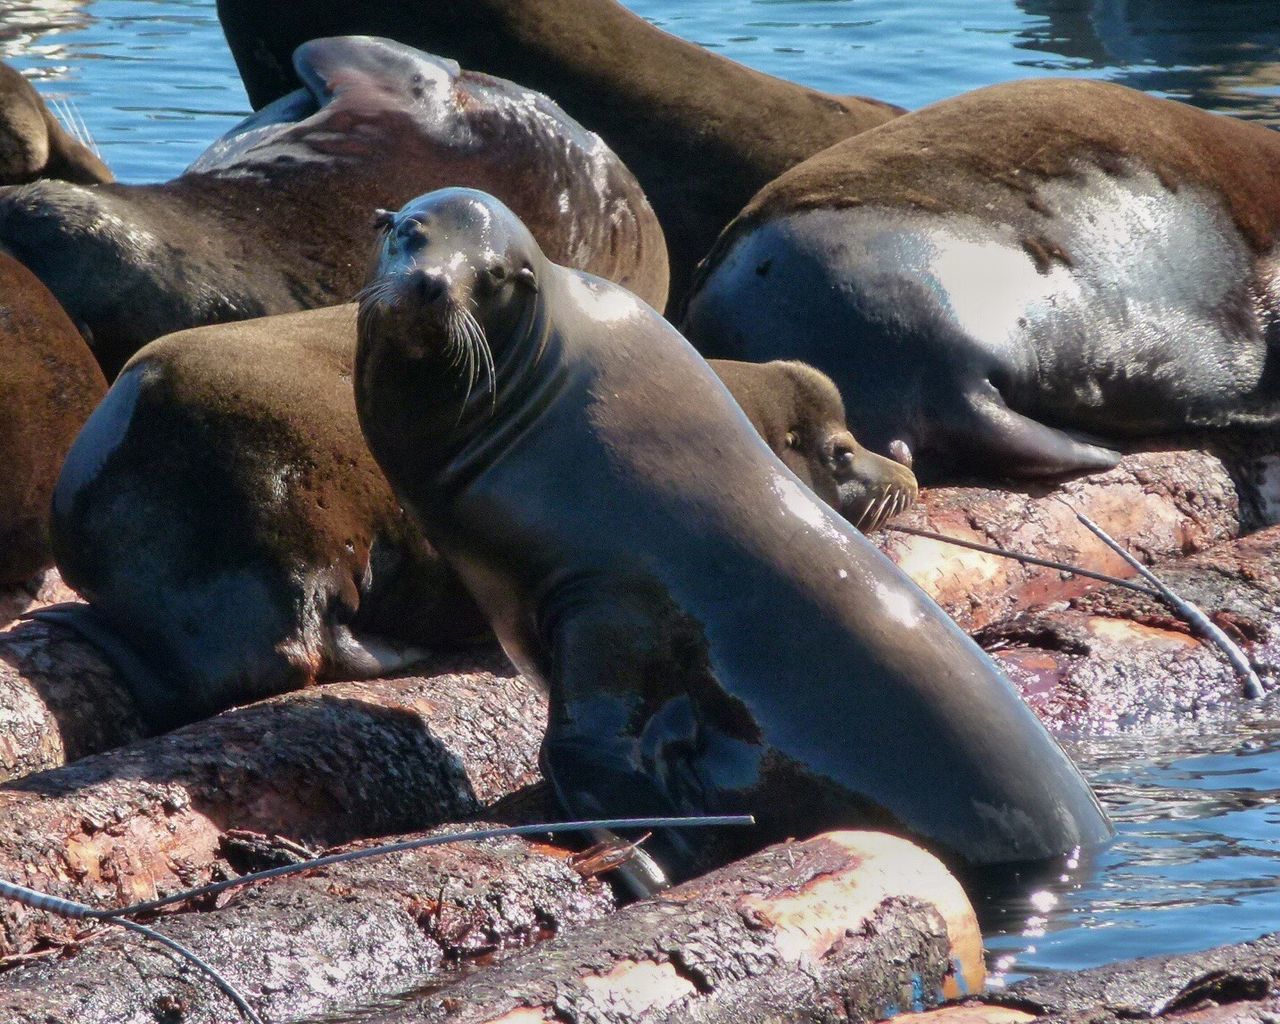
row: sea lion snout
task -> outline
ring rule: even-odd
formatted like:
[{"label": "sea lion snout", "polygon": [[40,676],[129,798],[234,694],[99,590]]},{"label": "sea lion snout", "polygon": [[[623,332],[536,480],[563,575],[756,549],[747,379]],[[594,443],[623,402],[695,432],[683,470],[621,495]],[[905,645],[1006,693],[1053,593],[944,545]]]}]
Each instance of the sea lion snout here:
[{"label": "sea lion snout", "polygon": [[418,298],[426,307],[437,308],[444,304],[449,294],[449,283],[445,274],[437,269],[419,267],[410,272],[411,285],[415,290]]}]

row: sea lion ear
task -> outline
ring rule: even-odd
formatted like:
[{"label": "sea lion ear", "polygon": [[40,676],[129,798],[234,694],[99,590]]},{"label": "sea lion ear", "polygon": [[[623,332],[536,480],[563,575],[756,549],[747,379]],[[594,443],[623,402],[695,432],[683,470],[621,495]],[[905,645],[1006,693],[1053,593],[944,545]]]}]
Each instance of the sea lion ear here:
[{"label": "sea lion ear", "polygon": [[375,210],[373,221],[373,227],[377,230],[386,230],[394,223],[395,215],[393,211],[379,208]]},{"label": "sea lion ear", "polygon": [[532,268],[528,266],[523,266],[514,276],[515,281],[527,287],[534,292],[538,292],[538,285],[536,277]]}]

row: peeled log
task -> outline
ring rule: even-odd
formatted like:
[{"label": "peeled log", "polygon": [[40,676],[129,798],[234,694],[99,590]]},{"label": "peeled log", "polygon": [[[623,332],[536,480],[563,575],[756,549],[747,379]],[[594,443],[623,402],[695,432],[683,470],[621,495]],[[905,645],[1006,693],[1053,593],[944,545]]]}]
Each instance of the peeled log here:
[{"label": "peeled log", "polygon": [[91,645],[69,631],[57,626],[34,621],[20,623],[0,633],[0,783],[56,767],[92,753],[138,740],[147,734],[132,696],[112,668]]},{"label": "peeled log", "polygon": [[[190,948],[236,985],[258,1012],[274,1023],[353,1008],[382,996],[440,980],[438,972],[551,937],[563,928],[598,919],[613,910],[612,898],[599,880],[585,880],[570,866],[566,852],[514,838],[428,848],[329,867],[312,873],[260,883],[235,895],[222,909],[163,915],[151,925]],[[114,929],[99,929],[71,958],[32,960],[0,975],[0,1019],[9,1024],[47,1024],[52,1021],[80,1024],[149,1024],[168,1019],[163,1008],[181,1007],[183,1023],[235,1021],[235,1009],[211,983],[160,947]]]},{"label": "peeled log", "polygon": [[[165,735],[0,786],[0,877],[101,908],[122,905],[205,882],[213,875],[222,832],[234,828],[287,835],[312,845],[329,845],[364,837],[423,828],[445,821],[476,816],[484,805],[535,780],[545,717],[544,697],[532,684],[495,664],[495,671],[334,684],[302,691],[229,712]],[[63,943],[77,930],[73,923],[14,904],[0,907],[0,956],[26,951],[41,943]]]},{"label": "peeled log", "polygon": [[[935,488],[922,493],[919,504],[894,523],[1030,554],[1121,577],[1131,576],[1133,570],[1076,521],[1069,505],[1085,513],[1145,562],[1198,551],[1239,534],[1240,505],[1235,486],[1223,460],[1202,451],[1145,452],[1128,456],[1112,471],[1029,492],[1019,492],[967,487]],[[1070,599],[1101,584],[1060,572],[909,535],[884,530],[872,540],[969,632],[1030,605]]]},{"label": "peeled log", "polygon": [[[1030,705],[1049,727],[1094,732],[1161,720],[1174,722],[1191,718],[1208,707],[1235,704],[1241,699],[1242,683],[1220,649],[1190,632],[1190,627],[1159,599],[1112,586],[1105,586],[1062,607],[1034,607],[978,631],[977,639],[998,661]],[[1280,527],[1272,527],[1192,556],[1159,562],[1153,571],[1176,592],[1197,605],[1241,646],[1267,686],[1280,676]]]},{"label": "peeled log", "polygon": [[936,859],[900,839],[873,833],[841,832],[776,846],[573,932],[398,1008],[360,1017],[367,1024],[437,1021],[453,1024],[530,1024],[567,1020],[619,1024],[668,1022],[871,1021],[899,1008],[928,1005],[953,992],[978,990],[983,982],[981,941],[975,916],[960,886]]}]

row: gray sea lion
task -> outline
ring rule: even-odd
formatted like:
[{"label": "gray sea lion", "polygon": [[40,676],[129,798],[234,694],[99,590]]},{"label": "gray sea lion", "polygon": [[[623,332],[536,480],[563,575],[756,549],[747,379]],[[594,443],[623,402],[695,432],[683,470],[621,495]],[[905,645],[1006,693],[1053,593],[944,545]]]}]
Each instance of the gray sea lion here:
[{"label": "gray sea lion", "polygon": [[294,67],[304,86],[251,117],[217,142],[182,175],[164,184],[82,186],[45,181],[0,192],[0,242],[40,276],[89,338],[109,378],[144,342],[187,327],[333,304],[352,299],[367,269],[363,264],[370,211],[445,184],[470,183],[502,195],[527,217],[548,249],[569,263],[622,282],[655,305],[665,301],[667,272],[661,228],[634,178],[598,137],[582,128],[544,96],[387,40],[353,37],[316,40],[297,49]]},{"label": "gray sea lion", "polygon": [[27,183],[42,178],[54,178],[83,184],[106,183],[114,180],[108,168],[84,142],[68,133],[50,111],[34,88],[20,72],[0,62],[0,185]]},{"label": "gray sea lion", "polygon": [[[57,485],[51,522],[62,576],[90,602],[92,609],[61,610],[54,615],[98,643],[125,673],[157,728],[203,717],[224,708],[327,679],[366,677],[395,669],[426,649],[491,638],[486,621],[395,498],[360,434],[350,383],[356,343],[356,306],[346,305],[182,331],[148,344],[130,361],[76,442]],[[760,367],[731,364],[719,368],[754,420],[807,483],[869,522],[903,493],[902,467],[879,459],[846,465],[839,450],[851,444],[834,384],[797,363]]]},{"label": "gray sea lion", "polygon": [[994,86],[935,104],[819,154],[764,188],[725,232],[704,266],[683,322],[689,338],[706,355],[753,360],[798,358],[830,374],[842,392],[853,432],[874,452],[905,442],[922,479],[1058,476],[1108,468],[1119,459],[1110,447],[1132,439],[1204,428],[1272,428],[1280,412],[1276,349],[1280,341],[1280,135],[1267,129],[1104,83],[1037,79]]},{"label": "gray sea lion", "polygon": [[[396,492],[476,599],[513,663],[549,688],[550,712],[542,766],[569,815],[753,813],[756,830],[655,836],[658,860],[678,879],[769,841],[860,823],[907,834],[962,865],[1042,859],[1106,841],[1111,828],[1084,780],[986,656],[910,581],[793,475],[769,449],[692,347],[658,315],[619,287],[548,262],[527,229],[497,199],[471,190],[450,188],[418,201],[388,224],[372,281],[362,294],[354,386],[362,430]],[[478,359],[487,369],[476,381],[464,368]]]},{"label": "gray sea lion", "polygon": [[793,165],[840,140],[880,124],[901,113],[901,108],[867,98],[832,95],[766,75],[663,31],[614,0],[340,0],[282,0],[265,6],[257,0],[218,0],[218,13],[252,103],[258,108],[297,87],[289,62],[295,46],[317,36],[358,32],[386,36],[458,60],[463,66],[505,77],[550,95],[573,117],[603,137],[639,179],[661,222],[671,257],[671,298],[674,305],[685,291],[694,268],[723,228],[759,188]]},{"label": "gray sea lion", "polygon": [[20,584],[51,563],[48,520],[50,498],[65,454],[83,423],[106,390],[106,382],[79,333],[49,292],[26,268],[0,252],[0,589]]}]

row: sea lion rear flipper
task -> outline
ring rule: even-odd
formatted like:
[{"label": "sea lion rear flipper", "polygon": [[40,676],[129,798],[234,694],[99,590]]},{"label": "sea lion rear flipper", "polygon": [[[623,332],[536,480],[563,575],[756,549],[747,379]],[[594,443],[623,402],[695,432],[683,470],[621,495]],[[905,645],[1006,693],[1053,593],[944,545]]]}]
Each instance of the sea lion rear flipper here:
[{"label": "sea lion rear flipper", "polygon": [[1010,409],[997,389],[985,381],[980,391],[967,399],[967,413],[958,426],[956,441],[972,451],[997,474],[1021,477],[1061,477],[1103,471],[1114,467],[1122,458],[1118,452],[1074,439],[1065,432],[1048,426]]},{"label": "sea lion rear flipper", "polygon": [[[549,732],[541,753],[543,775],[549,780],[562,808],[574,818],[591,819],[619,816],[632,817],[676,817],[690,812],[674,805],[649,776],[638,771],[622,749],[628,745],[620,738],[608,744],[599,737],[575,738],[556,736]],[[677,830],[665,830],[645,845],[650,848],[637,863],[625,864],[618,869],[620,877],[634,895],[644,899],[667,886],[665,875],[680,874],[678,867],[690,862],[693,852]],[[609,807],[602,806],[595,796],[600,793],[609,793]],[[605,835],[592,835],[600,842]]]},{"label": "sea lion rear flipper", "polygon": [[135,701],[139,715],[155,733],[161,733],[199,717],[183,699],[181,694],[147,663],[144,657],[119,635],[110,622],[90,605],[69,602],[38,609],[29,618],[58,625],[70,630],[97,649],[103,658],[118,672]]}]

